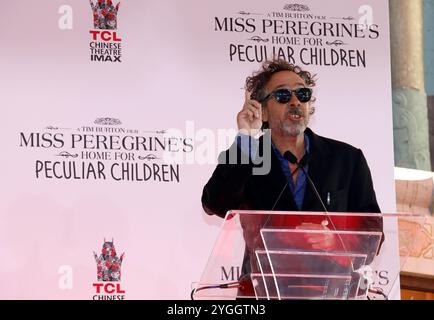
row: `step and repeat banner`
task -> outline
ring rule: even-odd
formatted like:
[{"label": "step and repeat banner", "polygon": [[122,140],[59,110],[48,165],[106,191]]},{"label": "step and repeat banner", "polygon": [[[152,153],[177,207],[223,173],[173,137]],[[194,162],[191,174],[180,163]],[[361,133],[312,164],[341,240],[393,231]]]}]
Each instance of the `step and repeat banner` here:
[{"label": "step and repeat banner", "polygon": [[[349,143],[363,150],[371,170],[379,203],[383,212],[395,212],[388,5],[386,0],[272,1],[249,0],[231,1],[188,0],[44,1],[19,0],[2,3],[0,14],[0,100],[2,110],[0,180],[0,299],[189,299],[192,286],[199,280],[212,249],[222,221],[203,212],[200,201],[202,189],[215,167],[218,153],[230,145],[236,133],[236,116],[243,104],[245,79],[267,59],[282,58],[317,75],[315,114],[309,126],[318,134]],[[398,284],[394,276],[398,269],[396,239],[387,239],[375,275],[376,285],[387,290]],[[233,280],[239,271],[233,266],[222,266],[222,278]]]}]

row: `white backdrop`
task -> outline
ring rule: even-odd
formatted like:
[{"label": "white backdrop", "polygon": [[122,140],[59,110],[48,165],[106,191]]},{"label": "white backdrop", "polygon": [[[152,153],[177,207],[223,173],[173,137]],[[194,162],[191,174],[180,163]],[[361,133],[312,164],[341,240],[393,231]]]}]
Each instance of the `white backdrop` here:
[{"label": "white backdrop", "polygon": [[[210,1],[188,0],[142,1],[122,0],[118,11],[116,36],[120,41],[94,40],[89,32],[93,29],[92,12],[88,1],[51,1],[43,3],[27,0],[4,2],[0,14],[1,55],[0,64],[0,98],[4,120],[0,129],[2,139],[0,197],[0,273],[4,275],[0,295],[4,299],[91,299],[95,292],[92,283],[96,282],[96,267],[92,251],[100,252],[104,238],[113,239],[118,253],[126,252],[122,268],[122,285],[128,299],[188,299],[192,282],[199,280],[217,235],[221,220],[204,214],[200,202],[202,189],[214,169],[217,151],[232,143],[209,139],[221,129],[235,129],[235,116],[243,104],[245,78],[260,67],[260,62],[241,61],[252,58],[230,52],[234,45],[243,52],[249,46],[266,46],[269,55],[274,47],[288,53],[288,46],[293,49],[295,62],[300,65],[300,50],[315,48],[304,44],[305,39],[321,39],[324,52],[358,50],[365,55],[365,65],[351,66],[304,65],[310,72],[318,74],[317,111],[310,127],[319,134],[347,142],[362,149],[370,165],[379,203],[383,212],[395,212],[388,6],[386,0],[359,0],[301,1],[307,11],[291,11],[284,1]],[[104,174],[95,179],[92,173],[83,179],[54,178],[54,171],[44,171],[55,163],[75,164],[78,176],[82,167],[104,165]],[[181,130],[177,141],[166,142],[165,150],[196,161],[171,167],[163,167],[163,151],[155,139],[165,140],[162,131],[171,128]],[[369,23],[373,31],[353,30],[353,37],[339,36],[338,31],[329,31],[326,36],[316,35],[319,29],[305,29],[315,22],[352,25]],[[121,44],[121,62],[92,61],[90,45],[96,42]],[[129,163],[138,165],[150,179],[146,181],[117,180],[123,161],[114,156],[130,156]],[[396,265],[389,258],[395,254],[396,243],[388,239],[384,249],[388,253],[379,266],[379,285],[391,285],[391,279],[386,279]],[[205,141],[214,142],[217,147],[207,151],[213,163],[201,163]],[[279,41],[300,41],[299,45],[273,44],[273,37],[281,37]],[[111,159],[82,159],[85,151],[100,153],[92,155]],[[139,150],[127,150],[136,137],[140,137]],[[300,30],[284,27],[291,22],[302,21]],[[100,142],[111,137],[116,141],[112,147]],[[124,149],[118,142],[126,136],[130,137]],[[155,163],[160,173],[148,176]],[[36,164],[45,165],[37,176]]]}]

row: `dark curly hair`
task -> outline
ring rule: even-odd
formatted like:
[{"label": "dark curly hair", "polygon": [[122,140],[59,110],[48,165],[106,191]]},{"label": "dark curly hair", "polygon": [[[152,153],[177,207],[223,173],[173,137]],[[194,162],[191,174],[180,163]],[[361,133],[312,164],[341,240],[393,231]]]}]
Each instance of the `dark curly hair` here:
[{"label": "dark curly hair", "polygon": [[316,81],[315,76],[308,72],[303,70],[299,67],[293,64],[281,59],[275,59],[264,62],[260,70],[254,73],[246,79],[245,89],[251,92],[251,99],[255,100],[260,101],[266,96],[265,87],[270,80],[273,74],[282,71],[290,71],[295,73],[303,79],[307,86],[312,88],[316,85]]}]

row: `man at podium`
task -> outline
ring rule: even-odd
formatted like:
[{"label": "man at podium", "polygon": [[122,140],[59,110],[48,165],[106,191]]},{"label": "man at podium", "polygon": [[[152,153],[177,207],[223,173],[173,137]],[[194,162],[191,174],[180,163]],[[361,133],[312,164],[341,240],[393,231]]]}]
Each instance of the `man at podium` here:
[{"label": "man at podium", "polygon": [[[362,212],[379,213],[380,209],[377,202],[369,167],[362,151],[348,144],[317,135],[308,127],[310,118],[315,112],[314,99],[315,76],[299,67],[282,60],[265,61],[260,70],[246,79],[246,89],[244,105],[237,115],[237,121],[239,132],[233,145],[219,156],[219,163],[203,190],[202,203],[205,212],[224,217],[229,210],[241,209],[246,210],[322,212]],[[331,227],[320,220],[310,220],[278,221],[279,217],[273,217],[273,221],[267,221],[268,225],[291,224],[296,228],[313,229],[327,229]],[[358,219],[351,222],[353,229],[366,228],[373,230],[382,231],[382,219]],[[313,237],[307,242],[315,249],[332,249],[338,244],[335,238]],[[257,174],[254,169],[260,166],[270,168],[265,173]],[[249,161],[239,161],[247,157]],[[250,223],[245,223],[247,231]],[[272,143],[266,144],[268,138]],[[258,158],[263,161],[258,164]],[[258,231],[252,227],[252,232]]]}]

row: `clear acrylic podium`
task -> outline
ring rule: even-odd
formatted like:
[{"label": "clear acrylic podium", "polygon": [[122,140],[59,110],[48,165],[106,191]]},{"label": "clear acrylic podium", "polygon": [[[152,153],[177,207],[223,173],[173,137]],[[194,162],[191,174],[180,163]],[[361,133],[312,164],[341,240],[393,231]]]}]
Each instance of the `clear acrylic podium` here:
[{"label": "clear acrylic podium", "polygon": [[[412,249],[417,234],[423,226],[424,216],[408,214],[291,212],[244,211],[229,211],[223,223],[216,243],[203,274],[192,295],[194,299],[299,299],[366,299],[371,290],[372,280],[372,270],[370,266],[380,252],[384,238],[397,237],[398,223],[404,222],[411,226],[405,230],[406,235],[399,235],[399,249],[396,253],[398,267],[391,276],[392,282],[399,278],[399,271]],[[387,299],[388,292],[378,292]]]}]

